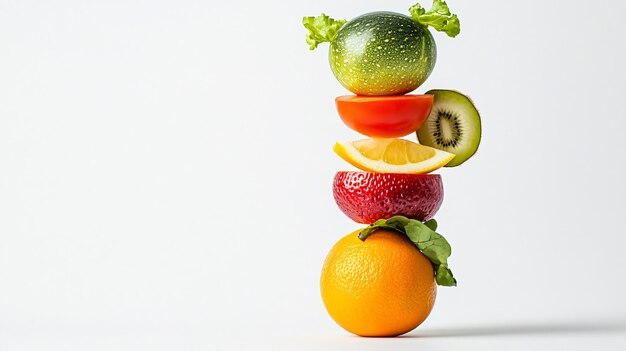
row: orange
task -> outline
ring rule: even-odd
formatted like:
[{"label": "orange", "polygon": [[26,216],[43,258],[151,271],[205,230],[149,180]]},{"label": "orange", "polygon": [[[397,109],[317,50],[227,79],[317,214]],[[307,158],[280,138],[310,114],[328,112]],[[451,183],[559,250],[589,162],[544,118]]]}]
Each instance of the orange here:
[{"label": "orange", "polygon": [[381,337],[396,336],[409,332],[418,326],[427,318],[435,302],[436,288],[433,265],[404,234],[389,230],[380,229],[369,236],[364,242],[357,237],[360,230],[347,235],[336,243],[327,256],[321,274],[321,293],[324,304],[331,317],[342,327],[352,333],[360,336]]}]

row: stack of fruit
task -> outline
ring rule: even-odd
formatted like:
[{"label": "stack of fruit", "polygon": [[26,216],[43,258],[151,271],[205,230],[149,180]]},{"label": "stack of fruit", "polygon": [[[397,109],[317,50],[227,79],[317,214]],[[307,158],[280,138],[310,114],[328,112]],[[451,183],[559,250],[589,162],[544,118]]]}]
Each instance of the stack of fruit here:
[{"label": "stack of fruit", "polygon": [[[465,95],[449,90],[432,90],[423,95],[404,95],[419,87],[430,75],[436,61],[436,45],[428,26],[454,37],[461,31],[458,16],[451,14],[444,0],[435,0],[431,9],[427,11],[418,4],[409,8],[410,16],[389,12],[376,12],[363,15],[349,21],[332,19],[325,15],[303,18],[303,24],[308,29],[307,42],[313,50],[322,42],[330,42],[330,64],[337,81],[356,95],[336,97],[336,107],[341,118],[348,127],[370,138],[356,141],[335,143],[334,152],[361,171],[337,172],[334,181],[334,197],[340,209],[351,219],[369,226],[348,235],[335,244],[325,260],[321,278],[321,292],[324,303],[331,317],[346,330],[360,336],[395,336],[411,331],[424,321],[434,305],[437,285],[456,286],[456,281],[448,267],[447,260],[451,253],[450,245],[437,231],[437,224],[433,217],[443,202],[442,176],[429,173],[443,166],[458,166],[472,156],[478,148],[481,131],[480,117],[472,102]],[[401,138],[416,133],[420,143]]]}]

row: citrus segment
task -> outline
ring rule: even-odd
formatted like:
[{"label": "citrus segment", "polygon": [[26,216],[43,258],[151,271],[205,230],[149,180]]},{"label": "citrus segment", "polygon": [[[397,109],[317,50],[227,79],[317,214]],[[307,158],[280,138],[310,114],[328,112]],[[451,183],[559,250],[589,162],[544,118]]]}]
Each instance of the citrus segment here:
[{"label": "citrus segment", "polygon": [[364,139],[350,142],[337,142],[333,149],[341,158],[358,168],[365,171],[381,173],[392,173],[415,174],[429,173],[444,166],[454,158],[454,154],[426,146],[402,139]]}]

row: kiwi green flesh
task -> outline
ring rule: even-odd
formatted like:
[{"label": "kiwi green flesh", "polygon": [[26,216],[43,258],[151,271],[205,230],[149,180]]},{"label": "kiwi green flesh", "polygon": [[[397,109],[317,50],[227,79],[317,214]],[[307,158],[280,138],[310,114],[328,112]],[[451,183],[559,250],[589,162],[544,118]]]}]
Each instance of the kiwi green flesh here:
[{"label": "kiwi green flesh", "polygon": [[459,92],[448,90],[432,90],[425,93],[434,95],[434,103],[429,117],[417,132],[418,139],[421,144],[429,146],[452,153],[456,155],[445,167],[452,167],[458,166],[474,155],[478,148],[481,138],[481,126],[480,115],[469,98]]}]

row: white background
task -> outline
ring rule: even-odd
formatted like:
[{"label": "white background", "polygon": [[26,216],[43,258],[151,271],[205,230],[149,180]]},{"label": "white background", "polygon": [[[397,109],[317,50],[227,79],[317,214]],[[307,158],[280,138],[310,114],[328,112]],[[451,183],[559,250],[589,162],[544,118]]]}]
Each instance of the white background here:
[{"label": "white background", "polygon": [[436,32],[439,55],[433,75],[417,93],[433,88],[454,88],[471,95],[482,113],[484,132],[480,152],[462,167],[441,170],[447,196],[437,217],[454,250],[450,265],[459,281],[458,288],[440,288],[437,303],[429,319],[407,338],[365,339],[349,336],[327,316],[318,293],[319,273],[327,251],[342,236],[360,227],[343,216],[332,200],[331,183],[334,171],[351,168],[330,151],[334,141],[360,137],[340,123],[332,99],[347,92],[333,78],[327,60],[327,45],[311,53],[305,44],[301,16],[324,12],[336,18],[348,18],[379,9],[406,13],[412,1],[153,1],[0,1],[0,350],[310,350],[324,349],[413,350],[486,349],[553,350],[624,349],[626,345],[625,225],[626,197],[624,86],[626,79],[626,3],[619,1],[448,1],[461,20],[463,33],[454,40]]}]

